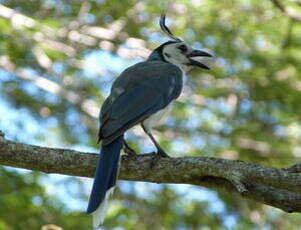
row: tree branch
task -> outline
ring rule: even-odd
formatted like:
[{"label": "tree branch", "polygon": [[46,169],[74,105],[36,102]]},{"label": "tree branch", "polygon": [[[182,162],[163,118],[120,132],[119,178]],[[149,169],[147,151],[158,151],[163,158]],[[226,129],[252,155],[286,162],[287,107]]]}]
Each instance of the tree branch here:
[{"label": "tree branch", "polygon": [[[273,206],[281,209],[287,212],[301,212],[301,175],[296,172],[300,169],[300,165],[296,165],[290,168],[282,169],[273,168],[245,162],[207,157],[162,158],[154,162],[153,154],[142,154],[134,157],[123,156],[121,170],[119,178],[122,180],[151,182],[158,183],[165,183],[188,184],[198,185],[238,195],[242,197]],[[0,135],[0,164],[8,166],[40,171],[47,173],[56,173],[76,176],[93,177],[98,154],[80,152],[72,150],[42,147],[9,141]]]},{"label": "tree branch", "polygon": [[281,12],[285,14],[292,20],[296,22],[301,22],[301,16],[299,15],[290,8],[286,8],[282,3],[281,1],[277,0],[271,0],[275,7],[277,7]]}]

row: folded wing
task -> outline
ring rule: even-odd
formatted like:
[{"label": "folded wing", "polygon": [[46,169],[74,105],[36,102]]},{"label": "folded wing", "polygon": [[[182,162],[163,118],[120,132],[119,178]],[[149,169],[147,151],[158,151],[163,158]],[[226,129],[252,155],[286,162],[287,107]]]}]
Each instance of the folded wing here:
[{"label": "folded wing", "polygon": [[145,62],[137,64],[123,72],[115,82],[112,88],[111,93],[103,105],[100,116],[100,123],[99,138],[105,144],[109,143],[117,137],[123,134],[128,129],[141,122],[153,114],[167,106],[170,102],[179,96],[182,88],[182,73],[179,68],[171,64],[162,62],[153,61],[151,62]]}]

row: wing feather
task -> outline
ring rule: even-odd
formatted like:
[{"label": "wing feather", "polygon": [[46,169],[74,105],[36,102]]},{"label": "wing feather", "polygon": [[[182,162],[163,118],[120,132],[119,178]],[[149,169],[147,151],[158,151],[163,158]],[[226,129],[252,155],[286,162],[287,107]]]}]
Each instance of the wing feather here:
[{"label": "wing feather", "polygon": [[182,88],[182,74],[180,69],[174,65],[155,61],[152,63],[146,62],[142,65],[140,63],[124,71],[118,79],[114,83],[110,95],[104,104],[101,111],[100,118],[101,126],[100,124],[99,138],[103,140],[104,144],[109,143],[128,129],[144,120],[153,114],[167,106],[172,100],[179,96]]}]

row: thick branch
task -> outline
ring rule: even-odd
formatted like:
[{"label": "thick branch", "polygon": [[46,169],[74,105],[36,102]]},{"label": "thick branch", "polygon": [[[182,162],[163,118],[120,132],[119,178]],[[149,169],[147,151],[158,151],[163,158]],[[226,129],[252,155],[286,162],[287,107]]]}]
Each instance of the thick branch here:
[{"label": "thick branch", "polygon": [[[287,170],[278,169],[245,162],[206,157],[163,158],[154,162],[151,154],[134,157],[123,156],[121,171],[119,178],[123,180],[152,182],[157,183],[171,183],[199,185],[218,190],[222,190],[239,195],[245,198],[250,199],[276,207],[288,212],[301,212],[301,175]],[[9,141],[0,136],[0,164],[9,166],[41,171],[47,173],[57,173],[76,176],[93,177],[98,154],[85,153],[72,150],[41,147]]]}]

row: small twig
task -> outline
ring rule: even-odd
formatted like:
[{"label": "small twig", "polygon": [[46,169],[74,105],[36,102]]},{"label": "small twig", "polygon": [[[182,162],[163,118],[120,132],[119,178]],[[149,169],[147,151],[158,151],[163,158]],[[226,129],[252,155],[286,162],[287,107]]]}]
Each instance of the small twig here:
[{"label": "small twig", "polygon": [[285,14],[293,20],[297,22],[301,22],[301,16],[293,12],[292,11],[290,8],[286,8],[279,0],[271,0],[274,5],[283,13]]},{"label": "small twig", "polygon": [[242,182],[242,174],[237,171],[238,172],[234,171],[229,175],[225,175],[225,179],[226,177],[232,184],[235,188],[240,194],[243,194],[249,191],[247,189],[246,187]]},{"label": "small twig", "polygon": [[230,182],[234,185],[236,189],[240,194],[243,194],[249,191],[247,189],[246,187],[241,181],[237,180],[230,180]]}]

